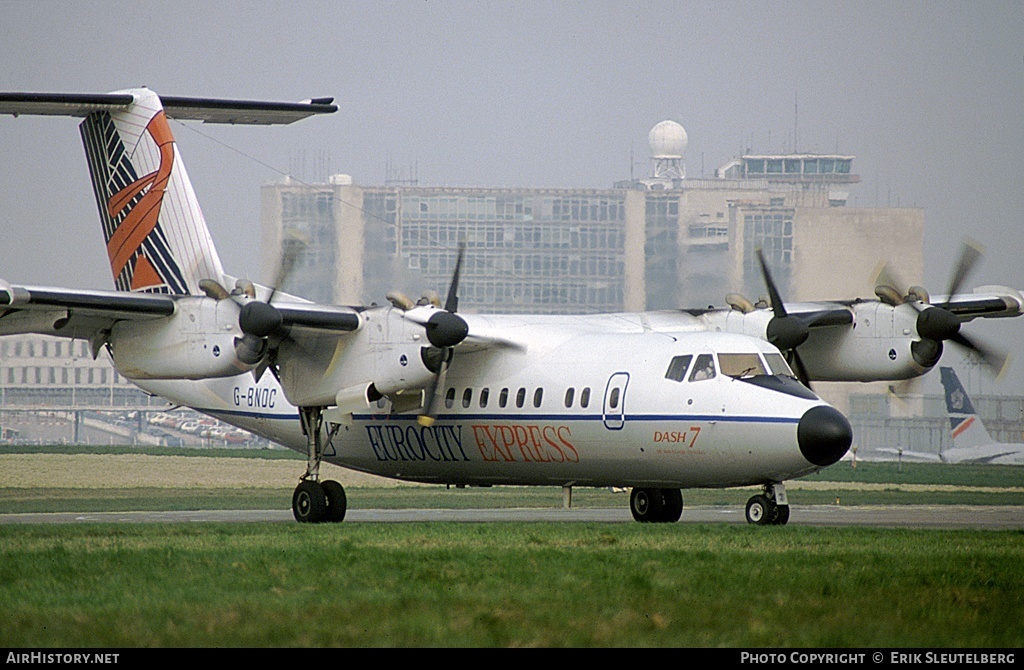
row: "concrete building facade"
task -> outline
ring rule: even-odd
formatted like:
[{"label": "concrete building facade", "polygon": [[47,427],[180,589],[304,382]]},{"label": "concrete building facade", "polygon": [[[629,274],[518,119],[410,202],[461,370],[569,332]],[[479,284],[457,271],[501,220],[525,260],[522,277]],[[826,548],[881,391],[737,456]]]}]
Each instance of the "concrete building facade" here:
[{"label": "concrete building facade", "polygon": [[748,155],[726,162],[711,179],[687,179],[678,152],[685,147],[685,131],[674,132],[662,122],[652,130],[652,176],[620,182],[607,189],[474,188],[407,185],[359,186],[346,175],[335,175],[328,184],[276,183],[262,187],[263,279],[273,277],[284,235],[298,234],[308,242],[307,252],[283,289],[313,300],[342,304],[382,303],[388,291],[399,290],[415,299],[425,292],[446,292],[460,242],[467,244],[460,287],[460,310],[499,313],[588,313],[724,306],[726,293],[740,292],[754,300],[767,293],[755,253],[762,248],[783,296],[790,300],[873,298],[875,274],[883,262],[897,268],[908,285],[922,282],[924,215],[918,208],[864,208],[848,206],[849,189],[860,180],[852,171],[852,155]]}]

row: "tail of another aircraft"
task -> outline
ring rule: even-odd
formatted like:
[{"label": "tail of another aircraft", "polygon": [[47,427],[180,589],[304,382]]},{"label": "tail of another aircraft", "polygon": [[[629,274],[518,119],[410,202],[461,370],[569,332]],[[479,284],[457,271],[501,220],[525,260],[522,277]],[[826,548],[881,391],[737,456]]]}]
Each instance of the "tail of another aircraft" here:
[{"label": "tail of another aircraft", "polygon": [[115,284],[119,290],[172,293],[200,293],[199,281],[207,278],[222,282],[223,268],[177,148],[160,97],[145,88],[123,91],[135,98],[125,109],[90,112],[80,126]]},{"label": "tail of another aircraft", "polygon": [[965,390],[953,369],[943,366],[940,370],[942,383],[945,390],[945,399],[955,448],[974,448],[990,444],[993,442],[981,419],[977,414]]}]

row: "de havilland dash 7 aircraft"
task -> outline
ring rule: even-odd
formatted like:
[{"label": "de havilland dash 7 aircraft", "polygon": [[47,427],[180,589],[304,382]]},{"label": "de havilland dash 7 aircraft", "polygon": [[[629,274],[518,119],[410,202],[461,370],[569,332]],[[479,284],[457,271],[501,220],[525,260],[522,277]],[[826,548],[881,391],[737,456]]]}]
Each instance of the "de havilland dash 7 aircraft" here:
[{"label": "de havilland dash 7 aircraft", "polygon": [[900,380],[922,375],[937,363],[947,340],[999,360],[960,332],[961,323],[977,317],[1019,316],[1024,297],[1012,288],[988,287],[966,295],[956,292],[974,259],[966,255],[947,295],[931,301],[923,290],[879,289],[879,299],[785,304],[761,258],[771,304],[758,307],[735,295],[726,309],[564,316],[484,315],[457,312],[461,247],[444,304],[394,294],[385,306],[325,306],[277,291],[300,244],[286,245],[282,270],[269,288],[225,274],[173,138],[167,119],[260,124],[285,123],[336,110],[330,98],[289,103],[162,97],[146,88],[106,94],[0,93],[0,113],[78,116],[116,291],[78,290],[0,284],[0,334],[36,333],[88,340],[95,355],[105,348],[120,373],[148,392],[211,415],[308,455],[308,462],[293,496],[293,515],[301,522],[342,521],[347,503],[341,484],[320,478],[320,462],[407,481],[469,486],[532,485],[630,488],[630,511],[639,522],[674,522],[682,516],[682,489],[761,485],[745,509],[749,523],[785,524],[791,516],[784,483],[838,462],[852,444],[852,430],[845,417],[811,391],[810,382]]}]

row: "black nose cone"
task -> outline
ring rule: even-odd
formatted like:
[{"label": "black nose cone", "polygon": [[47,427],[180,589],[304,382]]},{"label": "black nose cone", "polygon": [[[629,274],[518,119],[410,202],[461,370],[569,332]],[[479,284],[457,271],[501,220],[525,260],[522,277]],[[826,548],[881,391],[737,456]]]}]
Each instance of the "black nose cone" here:
[{"label": "black nose cone", "polygon": [[833,407],[823,405],[812,408],[805,413],[798,423],[798,445],[805,458],[814,465],[827,466],[840,460],[848,450],[852,443],[852,428],[847,419]]}]

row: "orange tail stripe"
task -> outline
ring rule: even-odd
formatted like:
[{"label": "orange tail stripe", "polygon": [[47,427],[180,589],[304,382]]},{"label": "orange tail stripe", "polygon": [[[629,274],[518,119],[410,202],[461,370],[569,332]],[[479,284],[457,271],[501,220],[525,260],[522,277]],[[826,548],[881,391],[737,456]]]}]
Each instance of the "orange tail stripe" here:
[{"label": "orange tail stripe", "polygon": [[959,425],[952,433],[953,437],[957,437],[969,427],[974,421],[974,417],[970,417]]},{"label": "orange tail stripe", "polygon": [[174,159],[174,141],[163,111],[155,115],[146,128],[160,149],[160,162],[157,171],[137,180],[122,190],[108,201],[108,209],[113,215],[122,210],[131,199],[149,185],[150,189],[141,199],[113,233],[107,247],[109,257],[114,276],[118,276],[157,224],[165,188],[169,181]]},{"label": "orange tail stripe", "polygon": [[153,183],[157,175],[157,172],[153,172],[129,184],[108,200],[108,214],[113,218],[119,214],[133,197],[145,188]]},{"label": "orange tail stripe", "polygon": [[140,255],[134,267],[131,286],[132,290],[136,290],[149,287],[159,286],[165,283],[149,260],[145,255]]}]

